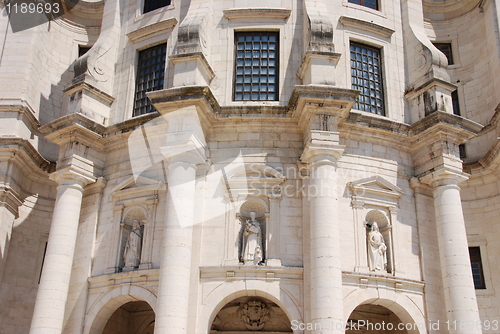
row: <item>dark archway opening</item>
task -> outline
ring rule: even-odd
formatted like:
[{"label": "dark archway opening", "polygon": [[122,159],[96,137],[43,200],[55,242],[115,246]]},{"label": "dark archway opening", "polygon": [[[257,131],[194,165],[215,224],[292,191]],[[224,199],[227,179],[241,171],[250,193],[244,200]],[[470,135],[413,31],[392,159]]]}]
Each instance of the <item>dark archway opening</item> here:
[{"label": "dark archway opening", "polygon": [[401,321],[397,315],[387,308],[383,306],[370,304],[364,304],[358,306],[351,314],[347,323],[346,334],[409,334],[405,327],[409,325],[411,326],[414,324],[406,324]]},{"label": "dark archway opening", "polygon": [[103,331],[103,334],[154,334],[155,316],[154,311],[146,301],[135,301],[124,304],[115,311],[109,319]]}]

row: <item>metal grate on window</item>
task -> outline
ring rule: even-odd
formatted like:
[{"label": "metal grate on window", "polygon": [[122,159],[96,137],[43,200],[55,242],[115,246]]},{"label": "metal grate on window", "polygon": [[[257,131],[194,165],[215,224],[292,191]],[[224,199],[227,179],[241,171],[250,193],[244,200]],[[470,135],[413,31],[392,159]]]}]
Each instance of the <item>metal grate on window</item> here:
[{"label": "metal grate on window", "polygon": [[483,265],[481,259],[481,249],[478,247],[469,247],[469,253],[472,270],[472,277],[474,281],[474,287],[477,289],[486,289],[486,285],[484,281]]},{"label": "metal grate on window", "polygon": [[165,7],[171,4],[171,0],[145,0],[144,5],[144,9],[143,13],[146,13],[157,9],[163,7]]},{"label": "metal grate on window", "polygon": [[475,289],[486,289],[482,265],[481,255],[480,251],[480,247],[469,247],[469,252],[471,264],[473,279]]},{"label": "metal grate on window", "polygon": [[446,57],[448,61],[448,65],[450,65],[454,64],[453,58],[452,49],[451,43],[433,43]]},{"label": "metal grate on window", "polygon": [[377,10],[379,10],[378,1],[379,0],[348,0],[349,3],[352,3],[360,5]]},{"label": "metal grate on window", "polygon": [[135,100],[133,116],[136,116],[156,111],[155,110],[150,101],[146,96],[146,92],[163,89],[164,83],[164,78],[166,54],[166,43],[164,43],[139,52],[139,57],[137,74],[135,96]]},{"label": "metal grate on window", "polygon": [[360,110],[374,113],[385,116],[381,67],[380,54],[380,50],[360,44],[355,43],[351,43],[350,48],[351,66],[352,88],[360,90],[360,94],[353,108]]},{"label": "metal grate on window", "polygon": [[236,101],[274,101],[278,100],[278,59],[279,52],[278,33],[268,32],[243,32],[235,34],[235,78],[233,99]]}]

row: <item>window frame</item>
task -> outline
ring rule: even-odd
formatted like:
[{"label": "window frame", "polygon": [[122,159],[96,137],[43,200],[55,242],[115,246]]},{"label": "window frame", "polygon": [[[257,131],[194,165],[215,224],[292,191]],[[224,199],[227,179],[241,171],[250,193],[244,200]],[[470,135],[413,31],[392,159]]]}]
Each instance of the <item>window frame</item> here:
[{"label": "window frame", "polygon": [[[474,273],[472,273],[473,275],[474,286],[475,290],[486,290],[487,288],[486,284],[486,280],[483,267],[483,260],[481,254],[481,247],[479,246],[470,246],[468,247],[469,253],[469,257],[471,264],[471,270],[474,271],[473,264],[478,264],[479,276],[481,283],[480,285],[476,285],[476,281],[474,278]],[[472,249],[477,251],[478,260],[476,257],[476,261],[473,261],[473,254],[470,253]]]},{"label": "window frame", "polygon": [[[173,0],[144,0],[142,1],[141,12],[142,14],[146,14],[152,12],[161,8],[165,8],[172,5]],[[149,1],[151,3],[155,2],[160,3],[163,1],[168,2],[168,4],[164,5],[159,5],[158,7],[150,6],[155,8],[150,9],[147,11],[146,12],[146,7]]]},{"label": "window frame", "polygon": [[[347,0],[348,3],[365,7],[373,10],[380,11],[380,0],[374,0],[375,2],[375,7],[377,8],[373,8],[364,4],[366,0]],[[357,1],[358,2],[353,2],[353,1]]]},{"label": "window frame", "polygon": [[[380,88],[380,94],[382,102],[382,113],[368,111],[357,108],[358,104],[358,99],[354,104],[353,109],[379,116],[384,117],[388,117],[387,102],[386,94],[385,75],[384,76],[385,71],[384,67],[385,67],[383,47],[370,44],[363,41],[354,40],[350,39],[348,44],[349,58],[349,62],[350,66],[347,67],[350,73],[351,89],[358,89],[353,87],[353,77],[352,73],[353,67],[352,68],[351,47],[353,45],[357,45],[369,49],[378,51],[379,82]],[[358,98],[361,96],[361,93]]]},{"label": "window frame", "polygon": [[164,46],[165,50],[165,55],[164,53],[165,60],[163,64],[163,83],[161,88],[149,90],[144,91],[146,92],[164,89],[165,85],[166,75],[165,73],[167,65],[168,44],[166,41],[159,43],[140,50],[136,50],[136,59],[134,87],[133,99],[132,106],[132,117],[138,117],[143,115],[152,113],[157,112],[156,108],[150,104],[152,103],[148,98],[149,104],[152,108],[152,110],[148,112],[140,113],[136,113],[137,108],[136,106],[138,90],[138,85],[139,85],[138,81],[140,77],[139,74],[140,69],[141,61],[140,57],[141,53],[152,49],[157,48]]},{"label": "window frame", "polygon": [[[453,51],[454,50],[452,42],[433,41],[432,43],[439,51],[445,55],[448,61],[448,66],[457,64],[455,63]],[[444,50],[440,48],[444,46],[446,46],[449,48],[449,52],[443,51]]]},{"label": "window frame", "polygon": [[[280,37],[280,30],[234,30],[233,57],[234,61],[232,71],[233,69],[232,84],[232,94],[231,98],[232,102],[237,103],[245,102],[246,103],[279,102],[280,94],[280,47],[281,42]],[[237,41],[239,35],[255,35],[257,34],[269,34],[269,36],[274,35],[276,36],[276,58],[275,75],[274,73],[275,81],[274,83],[275,87],[275,99],[271,100],[267,99],[263,100],[259,99],[255,100],[252,99],[248,100],[243,99],[239,100],[236,99],[237,74],[238,52],[238,39]],[[270,90],[266,90],[266,94],[268,94]],[[253,77],[253,73],[249,75]],[[259,76],[263,76],[260,72]],[[250,91],[251,95],[254,91]],[[245,78],[245,73],[242,77]],[[266,78],[269,79],[270,75]],[[260,93],[260,89],[258,92]]]}]

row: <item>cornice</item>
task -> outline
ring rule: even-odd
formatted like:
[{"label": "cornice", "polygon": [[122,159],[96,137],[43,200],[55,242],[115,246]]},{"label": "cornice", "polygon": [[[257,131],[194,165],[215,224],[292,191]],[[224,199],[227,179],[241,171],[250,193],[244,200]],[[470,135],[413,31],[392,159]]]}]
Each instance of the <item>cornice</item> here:
[{"label": "cornice", "polygon": [[39,127],[40,123],[36,117],[36,113],[29,103],[25,100],[21,99],[10,99],[0,98],[0,112],[16,112],[22,114],[26,119],[31,126],[35,129]]},{"label": "cornice", "polygon": [[90,145],[96,146],[103,150],[104,144],[103,139],[106,134],[106,127],[103,125],[94,121],[79,113],[72,113],[74,114],[67,115],[55,120],[40,127],[39,130],[47,139],[59,145],[62,145],[70,140],[74,137],[78,137],[83,142]]},{"label": "cornice", "polygon": [[46,176],[55,170],[55,165],[44,158],[32,145],[28,140],[22,138],[12,137],[0,137],[0,153],[4,152],[8,152],[11,156],[19,158],[23,160],[23,163],[27,162],[27,165],[31,167],[32,170],[37,170],[39,174]]},{"label": "cornice", "polygon": [[471,120],[452,114],[440,111],[436,111],[431,114],[411,125],[408,133],[413,137],[422,136],[431,129],[435,129],[436,125],[445,130],[451,130],[457,135],[461,137],[462,141],[469,139],[477,135],[483,127],[482,125]]},{"label": "cornice", "polygon": [[375,34],[385,38],[390,38],[395,31],[395,30],[391,29],[375,23],[362,20],[357,18],[345,16],[341,16],[338,21],[343,25],[349,27],[354,28]]},{"label": "cornice", "polygon": [[281,19],[285,20],[289,17],[291,13],[291,9],[279,8],[268,8],[263,7],[259,8],[238,8],[224,9],[223,12],[224,16],[228,19],[237,19],[256,18],[277,19]]},{"label": "cornice", "polygon": [[168,18],[168,19],[148,25],[137,29],[125,35],[133,42],[135,42],[140,39],[144,38],[158,32],[163,31],[163,32],[174,28],[178,24],[178,20],[175,18]]}]

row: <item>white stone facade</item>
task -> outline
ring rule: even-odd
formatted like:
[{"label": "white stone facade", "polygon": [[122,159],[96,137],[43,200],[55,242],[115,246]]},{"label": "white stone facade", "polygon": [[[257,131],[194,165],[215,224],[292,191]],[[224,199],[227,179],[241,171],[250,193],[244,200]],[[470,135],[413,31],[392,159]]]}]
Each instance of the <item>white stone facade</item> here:
[{"label": "white stone facade", "polygon": [[[143,14],[144,0],[81,0],[66,16],[14,33],[8,14],[0,16],[0,334],[138,334],[273,333],[346,333],[471,334],[500,332],[500,268],[495,259],[500,250],[500,96],[500,0],[377,0],[378,9],[369,8],[370,1],[180,0]],[[243,32],[277,32],[277,100],[235,101],[236,56],[235,34]],[[379,51],[384,116],[355,108],[360,91],[352,89],[350,43],[359,43]],[[146,93],[157,111],[133,117],[139,52],[166,42],[164,88]],[[480,249],[484,287],[475,289],[468,247]],[[384,245],[376,250],[369,243],[370,231],[376,222]],[[451,43],[452,65],[433,43]],[[457,89],[460,116],[452,110]],[[252,245],[256,260],[248,259],[247,243]],[[92,48],[80,58],[77,51],[84,46]],[[2,15],[10,1],[0,1]]]}]

